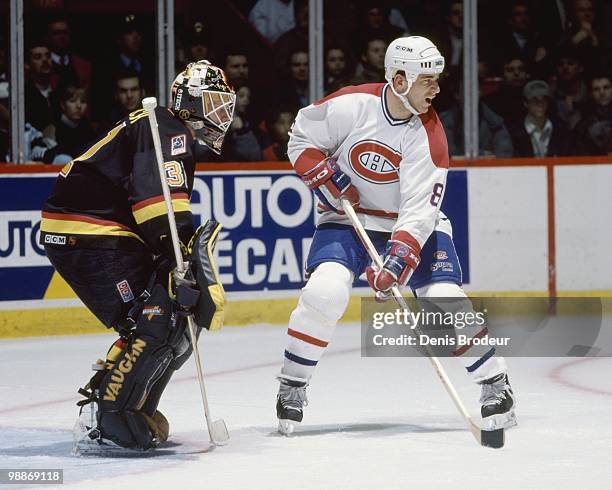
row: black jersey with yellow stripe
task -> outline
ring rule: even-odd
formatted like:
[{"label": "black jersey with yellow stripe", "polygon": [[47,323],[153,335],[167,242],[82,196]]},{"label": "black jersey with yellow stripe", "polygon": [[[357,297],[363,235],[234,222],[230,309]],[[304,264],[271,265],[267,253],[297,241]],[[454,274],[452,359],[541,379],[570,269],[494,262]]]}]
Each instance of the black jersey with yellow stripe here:
[{"label": "black jersey with yellow stripe", "polygon": [[[148,249],[155,254],[171,252],[169,225],[148,118],[144,110],[137,110],[121,121],[106,135],[81,155],[68,163],[60,172],[51,195],[43,206],[40,241],[42,245],[58,247]],[[165,176],[169,186],[180,239],[186,244],[193,233],[193,221],[189,203],[193,185],[195,165],[192,147],[194,140],[185,126],[168,109],[157,107],[156,112],[164,160]]]}]

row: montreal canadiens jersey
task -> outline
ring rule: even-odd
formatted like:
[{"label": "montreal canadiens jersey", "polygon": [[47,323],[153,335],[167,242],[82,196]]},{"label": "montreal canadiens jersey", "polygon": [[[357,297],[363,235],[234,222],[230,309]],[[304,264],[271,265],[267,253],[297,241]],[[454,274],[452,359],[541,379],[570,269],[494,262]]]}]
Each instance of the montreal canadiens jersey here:
[{"label": "montreal canadiens jersey", "polygon": [[[391,90],[387,84],[367,84],[344,88],[300,110],[290,133],[288,155],[297,172],[313,166],[327,156],[334,158],[342,171],[349,176],[360,195],[360,205],[356,210],[365,228],[376,231],[407,232],[422,246],[434,229],[445,189],[449,160],[445,133],[435,110],[431,106],[427,113],[404,120],[394,119],[389,112],[386,99],[387,91]],[[318,224],[334,222],[348,224],[347,217],[325,209],[321,204]]]},{"label": "montreal canadiens jersey", "polygon": [[[99,248],[148,249],[155,254],[171,252],[171,241],[167,215],[148,117],[144,110],[137,110],[122,120],[105,136],[77,158],[71,161],[61,170],[51,194],[43,208],[42,215],[40,243],[45,246],[83,248]],[[184,125],[167,109],[159,107],[156,111],[165,169],[180,239],[186,244],[193,233],[193,221],[189,203],[195,169],[195,162],[192,151],[193,138]]]}]

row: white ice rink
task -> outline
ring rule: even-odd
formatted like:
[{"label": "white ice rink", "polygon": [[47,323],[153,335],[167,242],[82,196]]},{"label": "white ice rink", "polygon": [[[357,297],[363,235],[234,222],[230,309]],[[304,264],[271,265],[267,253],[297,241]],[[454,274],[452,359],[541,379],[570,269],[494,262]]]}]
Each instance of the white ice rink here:
[{"label": "white ice rink", "polygon": [[[611,489],[612,485],[612,358],[555,359],[508,359],[512,384],[519,398],[518,427],[506,433],[506,446],[499,451],[480,447],[473,440],[426,359],[360,358],[358,325],[341,325],[313,378],[304,422],[292,438],[275,434],[275,375],[278,371],[285,342],[284,328],[265,326],[226,329],[203,336],[200,344],[214,418],[224,418],[232,435],[229,445],[209,451],[193,361],[176,374],[159,406],[170,421],[172,444],[143,459],[71,457],[72,428],[77,412],[78,389],[90,377],[89,365],[104,353],[114,337],[107,335],[26,339],[0,341],[0,468],[63,468],[65,487],[93,489],[287,489],[495,489]],[[470,384],[457,362],[446,358],[444,364],[472,413],[478,413],[479,388]]]}]

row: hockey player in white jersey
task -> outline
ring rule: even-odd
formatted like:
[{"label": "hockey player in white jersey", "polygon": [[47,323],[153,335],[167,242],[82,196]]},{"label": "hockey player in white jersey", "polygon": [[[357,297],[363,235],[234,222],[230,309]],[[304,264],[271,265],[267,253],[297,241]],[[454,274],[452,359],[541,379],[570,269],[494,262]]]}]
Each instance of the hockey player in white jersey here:
[{"label": "hockey player in white jersey", "polygon": [[[379,298],[389,297],[392,286],[408,284],[418,298],[458,298],[464,310],[473,308],[461,286],[461,271],[452,238],[451,222],[440,211],[449,163],[446,136],[431,102],[439,92],[438,78],[444,67],[444,59],[433,43],[424,37],[413,36],[396,39],[388,47],[385,57],[385,83],[346,87],[300,110],[290,134],[288,154],[296,172],[318,197],[320,214],[306,265],[309,279],[290,318],[283,366],[278,377],[280,384],[276,406],[280,432],[288,434],[302,421],[308,383],[331,338],[337,323],[347,307],[353,282],[363,273]],[[507,377],[505,359],[495,356],[495,349],[473,345],[456,353],[473,381],[482,385],[481,413],[489,429],[516,425],[514,413],[515,399]],[[349,200],[383,259],[384,267],[379,271],[371,266],[369,257],[345,215],[341,211],[340,198]],[[481,327],[473,327],[469,335],[483,337],[488,332]],[[445,261],[445,267],[436,267],[439,260]]]}]

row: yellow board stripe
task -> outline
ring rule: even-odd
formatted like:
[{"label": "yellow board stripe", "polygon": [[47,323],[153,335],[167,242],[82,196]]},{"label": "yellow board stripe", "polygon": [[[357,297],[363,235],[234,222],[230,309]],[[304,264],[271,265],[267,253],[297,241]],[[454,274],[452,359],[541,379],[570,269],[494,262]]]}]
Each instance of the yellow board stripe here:
[{"label": "yellow board stripe", "polygon": [[[105,328],[94,315],[84,307],[66,308],[50,308],[39,309],[0,310],[0,338],[11,338],[50,335],[68,335],[107,332],[116,339],[116,332]],[[290,316],[297,303],[297,298],[276,298],[267,300],[234,300],[227,303],[227,313],[225,326],[245,326],[255,324],[270,324],[286,326]],[[361,321],[361,296],[352,296],[341,321],[354,323]],[[514,297],[520,295],[524,297],[535,297],[546,296],[546,291],[501,292],[478,292],[469,294],[485,297]],[[612,298],[612,290],[604,291],[568,291],[559,293],[561,297],[589,297]],[[603,313],[608,316],[612,315],[612,301],[603,301]]]},{"label": "yellow board stripe", "polygon": [[[135,219],[138,224],[141,224],[147,221],[155,218],[159,216],[166,215],[167,211],[165,201],[162,201],[151,204],[139,209],[132,211]],[[179,198],[172,198],[172,206],[175,213],[180,212],[191,212],[189,199]]]},{"label": "yellow board stripe", "polygon": [[80,221],[60,220],[48,218],[42,218],[40,229],[45,232],[64,234],[89,235],[103,235],[122,236],[134,238],[143,243],[145,242],[135,233],[124,230],[117,226],[99,225]]}]

